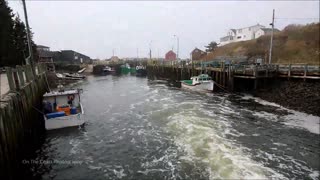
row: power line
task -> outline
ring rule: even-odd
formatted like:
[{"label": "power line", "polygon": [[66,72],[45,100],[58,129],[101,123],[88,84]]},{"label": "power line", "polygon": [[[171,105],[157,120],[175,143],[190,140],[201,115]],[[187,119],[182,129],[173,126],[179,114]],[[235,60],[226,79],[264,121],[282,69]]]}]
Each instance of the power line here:
[{"label": "power line", "polygon": [[312,19],[320,19],[320,18],[274,18],[277,19],[294,19],[299,20]]}]

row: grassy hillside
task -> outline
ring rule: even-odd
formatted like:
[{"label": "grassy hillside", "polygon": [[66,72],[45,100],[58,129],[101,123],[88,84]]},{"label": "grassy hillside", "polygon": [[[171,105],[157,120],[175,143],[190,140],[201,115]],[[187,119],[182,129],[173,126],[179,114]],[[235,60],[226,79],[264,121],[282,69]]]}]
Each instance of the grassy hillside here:
[{"label": "grassy hillside", "polygon": [[[274,41],[272,61],[274,63],[306,63],[310,64],[319,65],[319,57],[320,53],[319,44],[320,43],[319,38],[320,23],[314,23],[303,26],[301,25],[290,25],[285,28],[280,32],[274,33]],[[268,55],[270,43],[270,35],[266,35],[254,40],[233,43],[222,46],[216,49],[214,53],[209,53],[203,60],[211,60],[218,56],[237,56],[242,55],[250,57],[248,58],[257,57],[262,57],[268,60]]]}]

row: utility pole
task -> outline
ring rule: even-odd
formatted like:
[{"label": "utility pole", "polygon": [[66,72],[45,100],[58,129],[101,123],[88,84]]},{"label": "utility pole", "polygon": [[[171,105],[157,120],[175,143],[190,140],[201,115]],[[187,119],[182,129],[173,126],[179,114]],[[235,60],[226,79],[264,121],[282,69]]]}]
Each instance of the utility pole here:
[{"label": "utility pole", "polygon": [[137,59],[139,59],[139,49],[137,47]]},{"label": "utility pole", "polygon": [[114,48],[113,50],[113,57],[114,55]]},{"label": "utility pole", "polygon": [[179,37],[176,35],[173,36],[177,38],[177,61],[179,57]]},{"label": "utility pole", "polygon": [[159,59],[159,48],[157,49],[158,55],[158,61]]},{"label": "utility pole", "polygon": [[179,37],[177,37],[177,61],[179,58]]},{"label": "utility pole", "polygon": [[33,74],[35,75],[34,65],[33,58],[33,54],[31,45],[31,41],[30,30],[28,20],[26,5],[25,0],[22,0],[23,4],[24,13],[26,26],[27,30],[27,39],[28,45],[29,55],[26,59],[26,64],[29,65],[29,64],[31,65]]},{"label": "utility pole", "polygon": [[269,64],[271,64],[272,56],[273,41],[274,26],[274,22],[275,10],[273,9],[272,23],[270,25],[272,26],[271,37],[270,43],[269,58]]},{"label": "utility pole", "polygon": [[152,56],[151,47],[149,51],[149,57],[151,61]]},{"label": "utility pole", "polygon": [[149,55],[150,61],[152,59],[152,55],[151,46],[152,41],[150,41],[149,48]]}]

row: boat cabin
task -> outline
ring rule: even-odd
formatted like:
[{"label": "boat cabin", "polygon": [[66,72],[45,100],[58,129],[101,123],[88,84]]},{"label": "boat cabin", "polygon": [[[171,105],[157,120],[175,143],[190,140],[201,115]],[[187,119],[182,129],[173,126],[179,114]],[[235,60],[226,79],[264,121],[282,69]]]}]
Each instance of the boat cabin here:
[{"label": "boat cabin", "polygon": [[[79,90],[68,90],[66,91],[58,91],[47,93],[43,95],[43,99],[44,113],[48,119],[53,118],[60,116],[66,116],[81,113],[80,94]],[[50,116],[52,115],[53,117]]]},{"label": "boat cabin", "polygon": [[212,80],[211,77],[206,74],[202,74],[198,76],[194,76],[189,79],[191,79],[190,81],[190,85],[192,82],[192,86],[193,85],[199,84],[203,82],[207,82]]}]

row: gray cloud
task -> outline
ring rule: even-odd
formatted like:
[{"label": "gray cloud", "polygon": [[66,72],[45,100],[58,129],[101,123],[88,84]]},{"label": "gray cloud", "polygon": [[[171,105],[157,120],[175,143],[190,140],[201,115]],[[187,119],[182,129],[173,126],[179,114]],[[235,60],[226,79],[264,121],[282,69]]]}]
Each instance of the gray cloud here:
[{"label": "gray cloud", "polygon": [[[278,19],[275,24],[277,28],[281,29],[287,25],[293,23],[300,23],[304,24],[320,20],[318,19],[304,19],[307,18],[317,18],[319,15],[319,1],[282,1],[267,1],[261,2],[251,1],[247,2],[229,1],[225,2],[195,1],[183,1],[178,2],[160,1],[154,2],[140,1],[136,2],[130,1],[119,2],[109,1],[27,1],[30,25],[35,34],[34,39],[37,44],[41,44],[49,46],[54,50],[71,49],[81,52],[95,58],[109,58],[112,54],[112,50],[115,49],[115,54],[121,57],[136,57],[138,48],[140,57],[147,57],[150,41],[154,57],[163,57],[165,53],[172,48],[176,49],[176,40],[172,35],[177,34],[180,39],[180,57],[185,58],[189,57],[190,51],[195,47],[204,48],[203,46],[214,40],[219,41],[220,36],[224,36],[229,28],[237,28],[249,26],[259,23],[266,26],[271,22],[272,8],[276,9],[276,17],[289,18],[291,19]],[[22,3],[19,1],[10,1],[9,6],[23,18]]]}]

